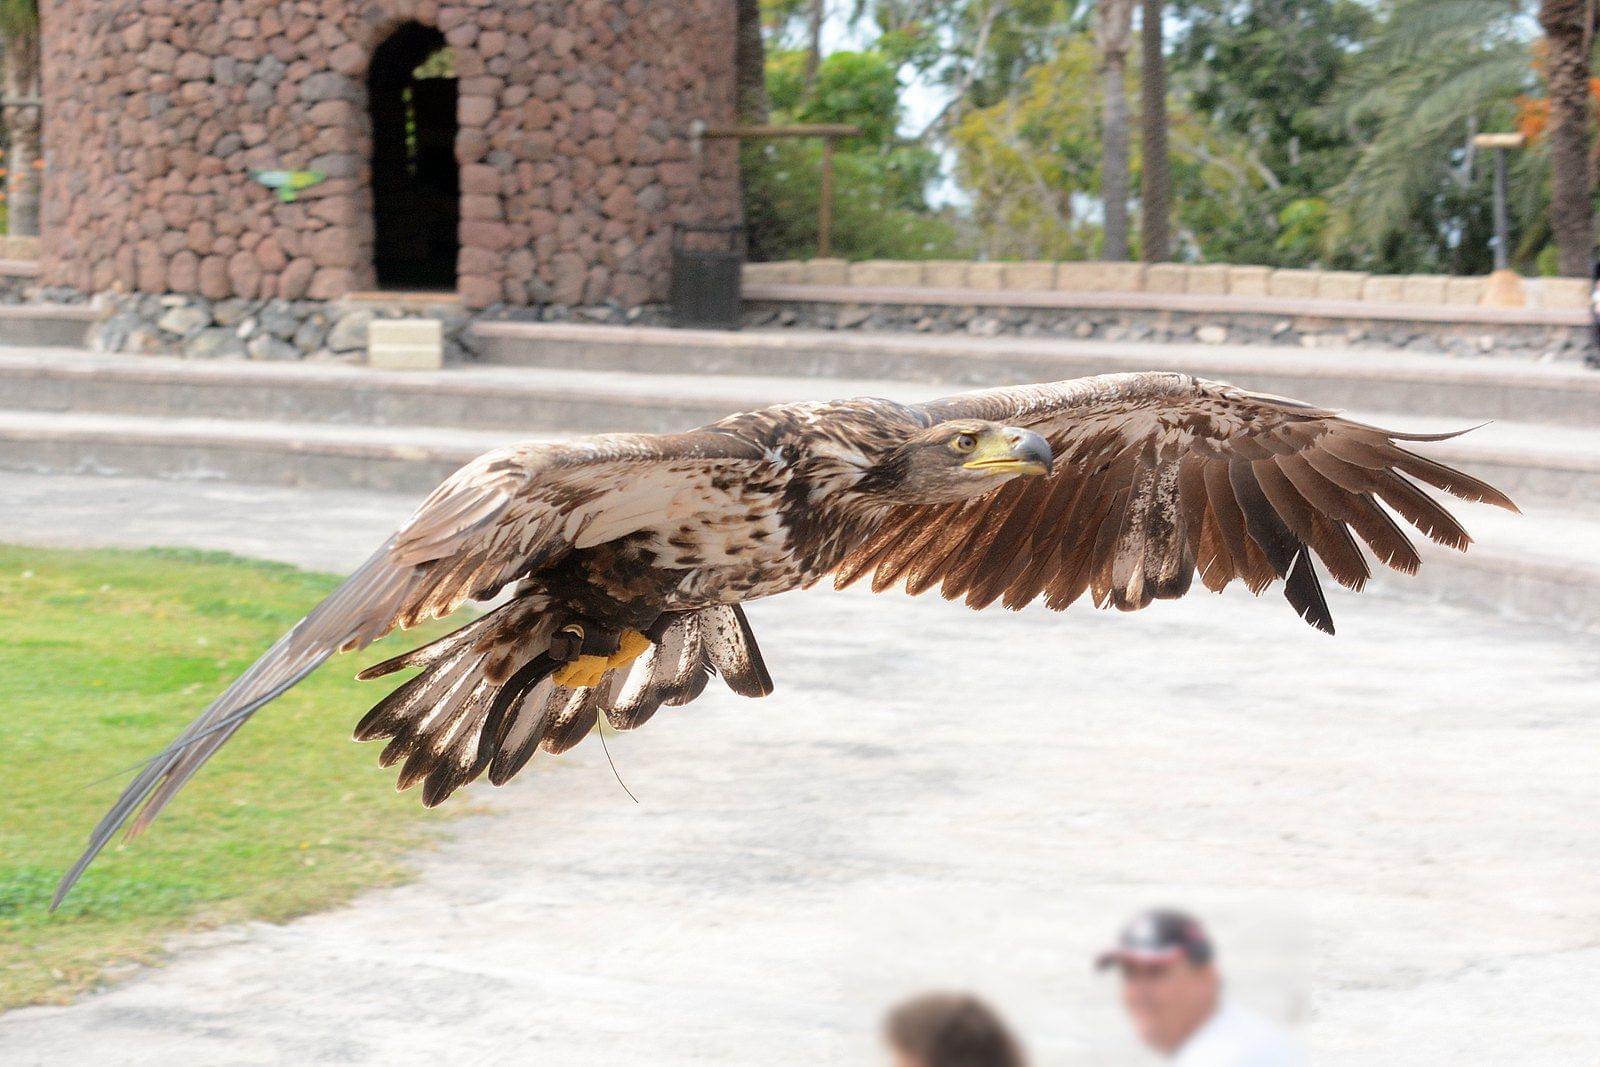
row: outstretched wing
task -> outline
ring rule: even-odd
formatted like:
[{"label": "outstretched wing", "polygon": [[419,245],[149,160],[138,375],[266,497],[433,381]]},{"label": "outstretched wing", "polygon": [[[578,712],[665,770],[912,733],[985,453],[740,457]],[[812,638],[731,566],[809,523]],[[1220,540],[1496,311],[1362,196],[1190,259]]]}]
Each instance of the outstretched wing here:
[{"label": "outstretched wing", "polygon": [[1311,557],[1319,557],[1339,583],[1360,590],[1371,573],[1357,537],[1385,564],[1411,574],[1421,559],[1388,508],[1436,541],[1464,550],[1471,540],[1458,522],[1411,479],[1470,500],[1516,509],[1506,495],[1477,479],[1416,454],[1399,443],[1439,440],[1453,436],[1397,433],[1362,424],[1301,403],[1176,373],[1111,374],[1046,385],[979,391],[923,405],[932,421],[976,417],[1031,429],[1048,438],[1056,457],[1050,476],[1015,479],[993,493],[957,504],[903,507],[835,572],[840,588],[871,572],[875,592],[902,582],[913,595],[939,585],[944,596],[982,609],[998,599],[1015,610],[1042,596],[1050,609],[1062,610],[1089,590],[1096,605],[1132,610],[1186,594],[1197,569],[1205,586],[1217,592],[1237,578],[1258,593],[1281,578],[1288,601],[1308,623],[1331,634],[1334,626]]},{"label": "outstretched wing", "polygon": [[337,589],[267,651],[166,748],[147,763],[92,832],[87,849],[61,882],[51,907],[57,906],[88,865],[126,822],[130,839],[142,831],[194,774],[254,713],[303,679],[336,652],[362,648],[393,630],[449,614],[468,599],[489,599],[509,583],[545,568],[572,550],[623,536],[685,506],[684,497],[698,493],[710,475],[747,469],[763,458],[760,447],[732,434],[706,431],[675,435],[606,435],[569,443],[525,443],[488,453],[459,470],[427,498],[410,519]]}]

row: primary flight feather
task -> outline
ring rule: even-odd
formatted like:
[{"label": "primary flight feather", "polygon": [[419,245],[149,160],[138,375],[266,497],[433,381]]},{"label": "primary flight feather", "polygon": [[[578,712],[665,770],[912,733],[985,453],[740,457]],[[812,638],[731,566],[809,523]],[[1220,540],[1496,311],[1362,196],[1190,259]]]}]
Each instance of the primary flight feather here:
[{"label": "primary flight feather", "polygon": [[1257,594],[1278,580],[1295,612],[1319,630],[1334,631],[1314,558],[1341,584],[1359,590],[1371,574],[1361,543],[1381,562],[1410,574],[1421,562],[1396,514],[1434,540],[1464,550],[1470,537],[1417,482],[1463,498],[1515,510],[1509,498],[1484,482],[1419,455],[1402,444],[1446,438],[1377,429],[1322,409],[1181,374],[1146,372],[975,392],[913,406],[877,399],[777,405],[676,435],[611,434],[558,443],[521,443],[485,454],[443,482],[388,541],[210,705],[170,746],[147,763],[92,832],[87,850],[60,882],[53,908],[120,828],[136,836],[246,720],[337,652],[361,648],[388,633],[508,592],[503,604],[444,638],[363,671],[362,678],[422,667],[360,720],[357,740],[387,740],[379,762],[400,765],[399,788],[421,784],[427,806],[485,773],[496,786],[512,778],[539,749],[558,754],[583,740],[603,714],[615,729],[638,727],[663,705],[686,705],[719,673],[737,694],[765,697],[773,686],[740,603],[833,578],[840,587],[870,574],[875,592],[901,584],[914,595],[937,586],[946,598],[1019,608],[1037,599],[1059,611],[1087,593],[1096,605],[1131,610],[1186,594],[1195,575],[1214,592],[1239,579]]}]

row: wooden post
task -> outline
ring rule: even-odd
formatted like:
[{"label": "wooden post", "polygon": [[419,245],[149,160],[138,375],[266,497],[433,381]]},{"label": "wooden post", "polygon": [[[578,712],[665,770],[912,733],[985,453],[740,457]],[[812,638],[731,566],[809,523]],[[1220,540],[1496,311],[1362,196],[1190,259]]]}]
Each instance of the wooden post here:
[{"label": "wooden post", "polygon": [[834,144],[838,137],[861,136],[861,128],[844,124],[802,124],[790,126],[757,126],[698,128],[692,132],[696,138],[768,139],[775,138],[817,137],[823,138],[823,153],[819,207],[818,258],[828,258],[832,250],[834,165]]},{"label": "wooden post", "polygon": [[823,139],[823,148],[821,186],[819,205],[819,227],[818,258],[829,258],[831,254],[831,232],[833,219],[834,137],[828,136]]}]

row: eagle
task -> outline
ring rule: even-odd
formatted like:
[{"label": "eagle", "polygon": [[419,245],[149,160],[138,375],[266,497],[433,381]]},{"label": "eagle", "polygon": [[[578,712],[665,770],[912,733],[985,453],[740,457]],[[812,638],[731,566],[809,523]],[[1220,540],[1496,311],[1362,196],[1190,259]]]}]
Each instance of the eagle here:
[{"label": "eagle", "polygon": [[373,707],[354,728],[356,741],[386,741],[378,760],[432,807],[481,775],[501,786],[540,750],[557,755],[579,743],[603,718],[618,731],[642,726],[661,706],[686,706],[719,674],[735,694],[764,698],[774,686],[741,604],[830,579],[841,588],[869,575],[875,593],[901,584],[913,596],[934,589],[971,607],[1043,605],[1058,612],[1087,595],[1096,606],[1132,610],[1186,595],[1196,575],[1213,592],[1239,581],[1257,595],[1277,582],[1302,620],[1331,635],[1334,627],[1315,561],[1340,584],[1359,591],[1373,573],[1362,543],[1380,563],[1413,574],[1422,561],[1396,515],[1433,540],[1465,551],[1469,534],[1418,482],[1466,500],[1517,510],[1500,490],[1405,447],[1456,436],[1388,431],[1313,405],[1178,373],[1147,371],[978,391],[913,405],[872,398],[780,404],[678,434],[614,434],[513,444],[481,455],[444,481],[370,558],[228,687],[171,745],[147,762],[92,832],[86,851],[60,882],[53,908],[120,828],[136,837],[249,718],[333,656],[479,601],[491,607],[447,636],[361,671],[363,680],[420,668]]}]

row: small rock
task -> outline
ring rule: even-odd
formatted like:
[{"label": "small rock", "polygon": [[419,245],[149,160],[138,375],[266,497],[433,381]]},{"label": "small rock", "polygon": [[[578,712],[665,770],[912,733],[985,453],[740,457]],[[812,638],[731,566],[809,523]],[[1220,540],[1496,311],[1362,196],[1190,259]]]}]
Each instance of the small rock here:
[{"label": "small rock", "polygon": [[357,309],[346,313],[335,322],[326,338],[326,346],[334,352],[352,352],[366,349],[368,342],[368,328],[375,315],[370,309]]},{"label": "small rock", "polygon": [[211,313],[193,304],[179,304],[157,320],[155,324],[159,330],[164,330],[168,333],[175,333],[185,339],[196,330],[211,325]]},{"label": "small rock", "polygon": [[326,316],[317,313],[303,320],[292,337],[292,342],[299,351],[312,352],[323,347],[326,342],[329,328]]},{"label": "small rock", "polygon": [[212,327],[201,330],[186,342],[183,347],[183,355],[187,358],[201,359],[224,358],[236,358],[245,355],[245,345],[234,330],[226,327]]},{"label": "small rock", "polygon": [[300,350],[290,343],[267,332],[263,332],[246,344],[246,351],[250,359],[276,361],[297,360],[300,356]]},{"label": "small rock", "polygon": [[215,322],[220,326],[236,326],[245,318],[249,311],[249,303],[241,299],[232,298],[219,301],[214,305],[212,315]]},{"label": "small rock", "polygon": [[836,322],[836,328],[847,329],[859,326],[866,322],[870,316],[870,309],[862,306],[852,305],[843,308],[837,313]]},{"label": "small rock", "polygon": [[286,301],[275,300],[268,303],[263,309],[259,318],[260,328],[265,332],[285,341],[293,337],[300,324],[299,318],[294,314],[292,306]]}]

